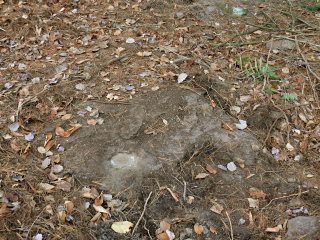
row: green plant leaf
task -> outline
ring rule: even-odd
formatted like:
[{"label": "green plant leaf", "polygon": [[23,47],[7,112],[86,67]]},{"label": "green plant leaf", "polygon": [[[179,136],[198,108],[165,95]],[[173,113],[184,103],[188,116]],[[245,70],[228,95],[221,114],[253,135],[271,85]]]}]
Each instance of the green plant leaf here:
[{"label": "green plant leaf", "polygon": [[297,95],[293,93],[284,93],[281,97],[282,100],[290,101],[297,100]]},{"label": "green plant leaf", "polygon": [[309,10],[310,11],[320,11],[320,3],[317,3],[313,5],[309,5],[302,3],[301,2],[301,6],[302,6]]},{"label": "green plant leaf", "polygon": [[269,88],[265,90],[265,93],[271,95],[273,95],[271,94],[278,92],[276,90],[272,88]]}]

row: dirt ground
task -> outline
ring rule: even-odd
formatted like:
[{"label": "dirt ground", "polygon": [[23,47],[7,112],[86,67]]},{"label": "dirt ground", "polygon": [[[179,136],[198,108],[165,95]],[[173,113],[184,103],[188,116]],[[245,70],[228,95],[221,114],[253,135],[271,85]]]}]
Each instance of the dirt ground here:
[{"label": "dirt ground", "polygon": [[[1,17],[0,40],[0,239],[158,239],[162,240],[179,239],[320,239],[318,234],[290,236],[287,222],[299,216],[320,216],[319,172],[320,162],[320,126],[319,122],[320,58],[319,9],[312,8],[318,1],[271,1],[141,0],[16,1],[0,1]],[[145,144],[144,152],[153,152],[165,146],[169,153],[170,145],[165,145],[164,137],[178,129],[178,125],[169,125],[177,118],[182,119],[191,113],[182,100],[188,93],[201,95],[201,112],[204,106],[211,114],[222,112],[224,117],[217,125],[216,131],[233,135],[244,132],[241,136],[251,136],[258,144],[241,148],[224,147],[208,138],[185,146],[182,153],[174,159],[157,155],[151,166],[162,163],[155,168],[149,167],[122,174],[107,172],[122,187],[116,188],[102,178],[100,162],[94,162],[89,166],[80,163],[112,155],[110,151],[121,152],[120,146]],[[236,152],[261,152],[259,161],[234,158]],[[153,122],[139,117],[141,111],[134,106],[137,102],[156,115]],[[131,228],[122,233],[114,228],[119,223],[129,224]],[[237,129],[238,120],[246,120],[247,126],[243,129]],[[153,137],[158,141],[156,145],[151,145]],[[202,120],[201,113],[194,116]]]}]

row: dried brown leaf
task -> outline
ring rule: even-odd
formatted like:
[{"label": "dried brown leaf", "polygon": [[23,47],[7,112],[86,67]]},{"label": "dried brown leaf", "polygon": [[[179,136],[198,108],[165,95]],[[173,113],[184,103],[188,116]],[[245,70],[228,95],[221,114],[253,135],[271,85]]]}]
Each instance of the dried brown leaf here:
[{"label": "dried brown leaf", "polygon": [[200,174],[196,175],[195,179],[203,179],[207,177],[208,176],[210,175],[206,173],[198,173]]},{"label": "dried brown leaf", "polygon": [[195,233],[199,234],[198,235],[202,234],[204,230],[203,226],[197,223],[194,225],[194,229]]},{"label": "dried brown leaf", "polygon": [[216,174],[217,172],[211,165],[207,164],[206,169],[206,170],[212,174]]}]

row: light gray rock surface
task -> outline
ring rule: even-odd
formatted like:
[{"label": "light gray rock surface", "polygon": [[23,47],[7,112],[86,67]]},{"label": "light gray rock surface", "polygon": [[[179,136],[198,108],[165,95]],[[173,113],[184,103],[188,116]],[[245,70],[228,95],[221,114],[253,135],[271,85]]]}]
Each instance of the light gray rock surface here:
[{"label": "light gray rock surface", "polygon": [[308,240],[313,240],[320,239],[320,217],[310,216],[300,216],[289,220],[287,226],[288,230],[287,231],[286,240],[295,240],[299,239]]},{"label": "light gray rock surface", "polygon": [[[222,110],[218,108],[212,108],[206,101],[202,95],[191,91],[179,88],[165,88],[156,92],[151,92],[132,100],[132,104],[128,105],[113,104],[103,104],[92,102],[86,102],[80,108],[85,109],[89,106],[100,111],[100,117],[104,118],[104,124],[95,126],[87,125],[86,120],[91,117],[78,118],[83,123],[83,127],[61,144],[67,148],[63,156],[65,164],[80,176],[91,179],[98,178],[114,187],[121,186],[120,188],[128,186],[128,184],[137,183],[144,175],[160,168],[165,164],[176,164],[181,161],[191,152],[209,143],[216,149],[215,157],[219,160],[219,164],[225,165],[240,158],[244,160],[245,165],[261,164],[268,158],[256,146],[262,147],[255,137],[245,130],[237,130],[234,125],[238,120],[229,116]],[[229,131],[221,126],[226,123],[233,127],[235,131]]]}]

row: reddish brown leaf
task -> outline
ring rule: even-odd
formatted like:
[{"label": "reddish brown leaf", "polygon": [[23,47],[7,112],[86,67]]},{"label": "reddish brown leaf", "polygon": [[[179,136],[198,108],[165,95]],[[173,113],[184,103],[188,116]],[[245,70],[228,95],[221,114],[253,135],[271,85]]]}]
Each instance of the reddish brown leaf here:
[{"label": "reddish brown leaf", "polygon": [[233,131],[233,128],[228,124],[226,123],[222,125],[223,128],[229,131]]},{"label": "reddish brown leaf", "polygon": [[217,172],[211,165],[207,164],[206,169],[206,170],[212,174],[216,174]]}]

